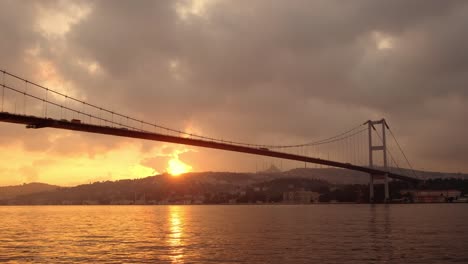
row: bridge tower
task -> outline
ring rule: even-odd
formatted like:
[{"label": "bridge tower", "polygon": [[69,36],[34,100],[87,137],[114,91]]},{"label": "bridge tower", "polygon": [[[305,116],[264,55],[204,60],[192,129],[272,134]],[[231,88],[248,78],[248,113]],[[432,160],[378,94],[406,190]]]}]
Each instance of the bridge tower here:
[{"label": "bridge tower", "polygon": [[[368,124],[369,146],[369,166],[370,168],[374,167],[374,151],[382,151],[383,157],[383,170],[386,171],[388,170],[387,157],[386,131],[386,129],[390,129],[389,128],[384,118],[380,120],[374,121],[369,120],[364,124]],[[388,175],[386,174],[382,175],[378,175],[370,174],[369,191],[369,195],[370,203],[374,203],[374,178],[383,176],[384,181],[385,195],[385,202],[389,202],[389,194]],[[372,139],[373,131],[377,131],[374,125],[381,125],[382,135],[381,137],[382,145],[374,145]]]}]

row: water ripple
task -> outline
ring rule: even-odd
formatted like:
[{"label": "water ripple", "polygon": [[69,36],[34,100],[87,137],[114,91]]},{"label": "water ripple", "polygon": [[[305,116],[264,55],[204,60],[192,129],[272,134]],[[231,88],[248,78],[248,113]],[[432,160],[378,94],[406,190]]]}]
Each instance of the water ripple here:
[{"label": "water ripple", "polygon": [[433,205],[350,205],[226,206],[38,206],[0,207],[0,262],[21,263],[190,263],[406,263],[468,263],[468,254],[466,248],[468,241],[468,205],[437,204]]}]

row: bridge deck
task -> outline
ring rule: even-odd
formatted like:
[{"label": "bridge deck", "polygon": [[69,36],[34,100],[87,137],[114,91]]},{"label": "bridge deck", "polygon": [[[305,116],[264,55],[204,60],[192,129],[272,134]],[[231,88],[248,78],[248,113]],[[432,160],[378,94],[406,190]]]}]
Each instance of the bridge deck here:
[{"label": "bridge deck", "polygon": [[36,128],[41,128],[46,127],[94,133],[141,139],[166,142],[180,144],[231,151],[278,158],[305,162],[330,166],[340,168],[363,172],[376,175],[382,175],[387,174],[391,178],[415,183],[419,182],[419,179],[377,169],[354,165],[349,163],[344,163],[328,160],[292,154],[264,149],[230,144],[199,139],[188,138],[149,132],[130,130],[119,128],[82,123],[74,123],[67,121],[32,116],[28,116],[4,112],[0,112],[0,121],[5,122],[29,125]]}]

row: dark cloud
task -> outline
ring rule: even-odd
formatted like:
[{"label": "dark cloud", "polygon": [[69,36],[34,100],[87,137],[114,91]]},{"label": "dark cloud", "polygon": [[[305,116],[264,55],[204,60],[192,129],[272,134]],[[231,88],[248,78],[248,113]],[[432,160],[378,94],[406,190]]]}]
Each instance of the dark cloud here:
[{"label": "dark cloud", "polygon": [[[2,2],[0,21],[6,37],[0,44],[0,54],[7,64],[24,66],[23,74],[32,73],[34,68],[22,60],[24,51],[39,45],[39,58],[50,61],[56,66],[58,74],[75,86],[79,96],[99,105],[175,128],[183,128],[192,123],[205,135],[254,142],[300,142],[331,135],[371,118],[387,117],[417,167],[445,170],[468,170],[466,159],[468,149],[463,136],[468,133],[466,119],[468,54],[465,49],[468,45],[468,4],[464,1],[364,1],[213,1],[201,15],[189,14],[182,20],[176,8],[188,1],[117,1],[75,2],[89,7],[91,11],[85,18],[70,25],[70,30],[56,41],[39,34],[35,28],[38,5],[31,7],[15,2]],[[99,67],[99,74],[90,74],[79,61],[95,62]],[[87,137],[79,147],[83,150],[95,143]],[[18,9],[30,14],[19,24]],[[232,160],[225,160],[228,169],[235,167]],[[187,156],[191,160],[197,152],[190,152]],[[235,157],[234,161],[245,162],[244,158]],[[47,2],[49,8],[57,2]],[[144,163],[162,163],[148,160]]]},{"label": "dark cloud", "polygon": [[29,5],[23,1],[23,3],[15,1],[2,1],[0,11],[0,21],[2,40],[1,38],[0,45],[1,59],[2,67],[12,68],[19,71],[22,61],[22,57],[25,50],[34,47],[38,40],[37,41],[38,34],[34,31],[33,22],[36,16],[34,12],[35,9],[33,4]]}]

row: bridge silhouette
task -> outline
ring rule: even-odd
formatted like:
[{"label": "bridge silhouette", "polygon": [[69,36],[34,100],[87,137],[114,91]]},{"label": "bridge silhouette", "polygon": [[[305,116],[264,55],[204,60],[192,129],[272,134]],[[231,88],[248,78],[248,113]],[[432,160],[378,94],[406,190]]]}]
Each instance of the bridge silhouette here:
[{"label": "bridge silhouette", "polygon": [[[327,166],[363,172],[369,174],[370,201],[374,201],[374,180],[384,179],[385,189],[385,199],[389,200],[388,178],[415,183],[420,182],[408,159],[385,119],[374,121],[368,121],[344,132],[325,139],[306,143],[285,145],[271,144],[257,144],[219,139],[191,133],[148,122],[101,107],[27,80],[4,70],[0,70],[2,91],[0,121],[9,123],[24,124],[29,129],[53,128],[156,141],[187,145],[243,153],[297,161],[307,163]],[[409,169],[403,169],[400,161],[390,147],[386,136],[388,131],[391,136],[395,147]],[[377,157],[373,152],[381,152],[382,166],[374,166]],[[407,175],[409,171],[413,175]]]}]

